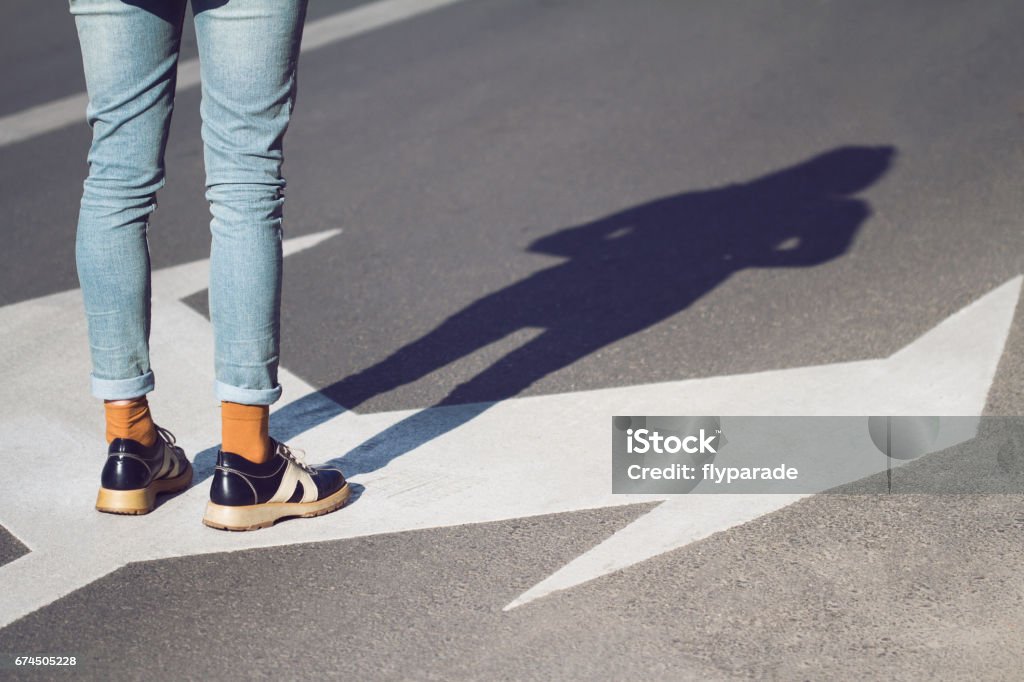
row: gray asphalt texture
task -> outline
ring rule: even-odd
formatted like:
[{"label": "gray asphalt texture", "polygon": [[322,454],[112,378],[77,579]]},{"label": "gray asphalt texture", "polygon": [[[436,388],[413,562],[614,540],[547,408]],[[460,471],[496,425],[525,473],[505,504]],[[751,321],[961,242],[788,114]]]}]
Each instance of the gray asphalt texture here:
[{"label": "gray asphalt texture", "polygon": [[[1021,195],[1024,98],[1019,89],[1024,6],[1014,2],[690,3],[543,0],[480,0],[451,7],[303,55],[298,106],[287,142],[287,230],[292,236],[341,227],[343,234],[286,261],[283,365],[358,411],[427,407],[455,397],[484,400],[887,356],[997,285],[1024,271]],[[1018,495],[821,496],[579,587],[504,614],[507,601],[648,508],[633,507],[131,565],[1,630],[0,652],[81,654],[87,662],[72,673],[82,679],[307,677],[386,679],[827,679],[1019,679],[1024,666],[1024,503]],[[0,251],[0,304],[76,287],[72,238],[89,134],[83,124],[5,148],[0,157],[0,201],[6,209],[6,248]],[[0,6],[6,114],[82,89],[73,26],[64,4],[17,1]],[[205,258],[209,245],[196,91],[179,96],[168,154],[168,182],[150,232],[154,266]],[[1024,313],[1019,311],[986,408],[990,414],[1022,414]],[[501,363],[537,326],[554,330],[553,343]],[[423,341],[402,369],[381,362],[416,339]],[[19,549],[0,532],[0,561],[13,559]],[[313,2],[315,17],[355,4]],[[413,372],[415,382],[394,388],[394,373]]]},{"label": "gray asphalt texture", "polygon": [[20,541],[4,528],[0,527],[0,566],[14,560],[27,553],[28,549]]}]

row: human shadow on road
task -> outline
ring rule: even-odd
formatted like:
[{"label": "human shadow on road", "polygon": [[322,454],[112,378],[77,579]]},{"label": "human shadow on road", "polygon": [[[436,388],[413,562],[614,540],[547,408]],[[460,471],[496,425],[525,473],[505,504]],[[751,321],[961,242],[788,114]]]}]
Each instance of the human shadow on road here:
[{"label": "human shadow on road", "polygon": [[739,271],[750,268],[800,268],[818,265],[843,255],[870,213],[869,203],[855,196],[883,176],[895,157],[894,147],[851,146],[836,149],[746,183],[668,196],[541,237],[528,246],[530,251],[564,257],[565,261],[542,270],[478,300],[443,321],[435,329],[372,366],[283,407],[272,417],[272,430],[279,439],[288,440],[380,394],[400,387],[525,327],[544,331],[450,392],[436,405],[416,412],[333,461],[349,475],[371,471],[474,418],[497,402],[517,395],[537,381],[602,348],[642,331],[681,311]]}]

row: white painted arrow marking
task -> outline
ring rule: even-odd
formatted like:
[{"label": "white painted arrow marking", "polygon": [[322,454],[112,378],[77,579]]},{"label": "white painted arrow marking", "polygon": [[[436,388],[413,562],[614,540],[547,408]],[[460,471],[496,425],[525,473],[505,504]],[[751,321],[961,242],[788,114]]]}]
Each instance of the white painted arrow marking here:
[{"label": "white painted arrow marking", "polygon": [[[678,383],[680,394],[672,401],[667,394],[660,403],[650,403],[649,409],[620,409],[617,414],[661,414],[669,404],[674,414],[870,415],[881,414],[980,415],[1000,359],[1020,293],[1022,277],[1015,278],[955,314],[911,344],[886,359],[766,372],[739,377],[722,377]],[[807,495],[686,495],[673,497],[507,604],[505,611],[561,589],[569,588],[679,547],[791,504]],[[939,437],[936,450],[968,438],[974,434],[957,433]]]},{"label": "white painted arrow marking", "polygon": [[[346,411],[292,440],[315,460],[362,456],[365,442],[399,423],[411,426],[389,432],[391,440],[410,438],[409,450],[380,468],[350,477],[366,489],[356,504],[339,513],[244,534],[220,533],[199,525],[208,490],[201,484],[141,518],[96,514],[91,507],[103,456],[99,410],[86,391],[89,360],[79,291],[75,290],[0,308],[0,321],[9,351],[2,357],[4,418],[0,428],[0,454],[6,474],[6,494],[0,498],[0,522],[33,551],[0,568],[0,627],[132,561],[344,538],[663,500],[669,500],[520,596],[509,608],[635,563],[784,506],[799,496],[769,495],[660,496],[610,494],[609,416],[617,414],[906,414],[969,415],[980,414],[1007,336],[1022,283],[1019,276],[966,307],[890,358],[759,373],[511,399],[489,406],[472,405],[360,415]],[[175,431],[190,454],[204,450],[219,442],[216,402],[212,394],[212,334],[207,320],[179,301],[206,286],[208,262],[202,261],[154,272],[153,357],[159,389],[151,399],[160,422]],[[315,391],[292,374],[282,369],[283,405]],[[286,242],[288,253],[311,246],[331,233]],[[442,433],[418,446],[417,427]],[[64,420],[54,425],[47,409],[61,404]]]}]

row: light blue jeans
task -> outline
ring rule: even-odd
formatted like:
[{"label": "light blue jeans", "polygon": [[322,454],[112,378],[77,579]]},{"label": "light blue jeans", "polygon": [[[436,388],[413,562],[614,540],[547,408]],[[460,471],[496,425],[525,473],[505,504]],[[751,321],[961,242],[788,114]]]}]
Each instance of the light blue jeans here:
[{"label": "light blue jeans", "polygon": [[[247,404],[271,404],[281,396],[277,376],[280,330],[283,192],[283,141],[295,100],[297,62],[307,0],[192,0],[202,74],[202,133],[212,237],[209,300],[215,338],[215,386],[218,399]],[[92,394],[107,400],[139,397],[154,389],[154,376],[149,363],[150,297],[150,263],[147,238],[149,216],[156,209],[156,191],[164,185],[164,157],[174,97],[180,39],[187,0],[69,0],[79,36],[89,97],[87,116],[93,132],[77,230],[76,260],[88,324],[92,363]]]}]

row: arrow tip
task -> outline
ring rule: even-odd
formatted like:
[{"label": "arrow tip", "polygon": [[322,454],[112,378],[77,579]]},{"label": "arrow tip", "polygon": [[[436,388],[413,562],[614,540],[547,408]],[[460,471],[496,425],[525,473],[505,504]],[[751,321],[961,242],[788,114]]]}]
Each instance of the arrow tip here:
[{"label": "arrow tip", "polygon": [[925,405],[929,414],[975,415],[981,413],[1010,332],[1024,277],[1016,276],[955,313],[885,360],[890,387],[899,387],[912,401],[908,404],[889,404],[884,401],[878,406],[894,414],[916,414]]}]

